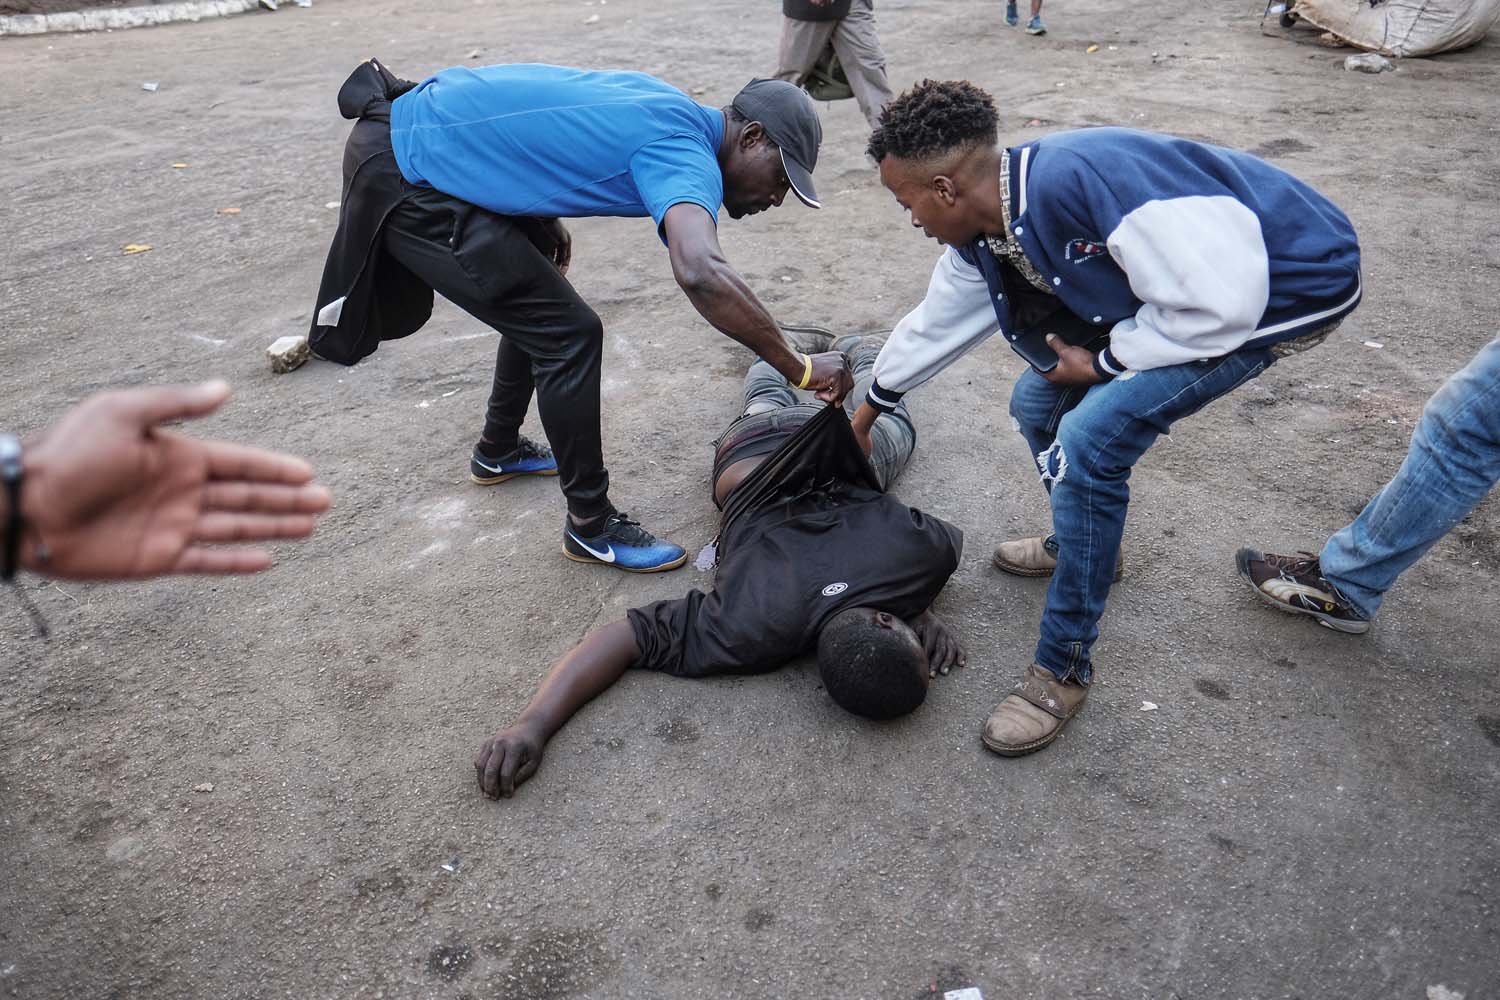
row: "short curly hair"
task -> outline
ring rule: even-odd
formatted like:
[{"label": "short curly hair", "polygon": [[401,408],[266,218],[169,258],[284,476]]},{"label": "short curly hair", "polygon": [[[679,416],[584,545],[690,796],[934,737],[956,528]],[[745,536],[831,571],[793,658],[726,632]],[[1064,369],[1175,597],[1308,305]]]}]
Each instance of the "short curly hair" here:
[{"label": "short curly hair", "polygon": [[936,81],[928,79],[923,81],[890,102],[881,113],[878,126],[872,134],[867,147],[868,154],[879,163],[888,155],[905,160],[928,160],[956,150],[995,144],[998,136],[998,115],[991,95],[968,81]]},{"label": "short curly hair", "polygon": [[831,618],[820,631],[818,643],[818,665],[821,679],[832,700],[851,713],[875,720],[888,720],[907,714],[923,703],[927,692],[928,661],[923,649],[911,641],[910,634],[877,626],[855,608],[848,608]]}]

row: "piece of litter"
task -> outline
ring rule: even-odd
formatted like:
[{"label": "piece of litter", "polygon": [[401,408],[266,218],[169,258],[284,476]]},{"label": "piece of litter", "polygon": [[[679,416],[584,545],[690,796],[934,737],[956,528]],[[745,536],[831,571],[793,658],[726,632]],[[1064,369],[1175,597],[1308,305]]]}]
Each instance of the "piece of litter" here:
[{"label": "piece of litter", "polygon": [[1108,51],[1118,51],[1118,46],[1116,45],[1108,45]]},{"label": "piece of litter", "polygon": [[583,21],[585,25],[597,23],[600,19],[600,15],[594,14]]},{"label": "piece of litter", "polygon": [[127,255],[137,254],[147,252],[153,249],[152,245],[131,243],[123,246],[122,252]]},{"label": "piece of litter", "polygon": [[1090,44],[1086,49],[1086,53],[1092,54],[1093,53],[1099,51],[1100,47],[1098,44]]},{"label": "piece of litter", "polygon": [[430,401],[423,401],[415,404],[415,408],[430,408]]},{"label": "piece of litter", "polygon": [[215,786],[211,783],[207,782],[203,782],[193,786],[193,791],[196,793],[209,793],[213,791]]},{"label": "piece of litter", "polygon": [[235,207],[225,207],[217,210],[216,214],[225,215],[238,215],[242,212],[241,208]]},{"label": "piece of litter", "polygon": [[450,873],[458,873],[460,865],[460,859],[456,857],[451,860],[441,865],[441,869]]},{"label": "piece of litter", "polygon": [[294,370],[307,361],[310,355],[310,349],[307,336],[289,335],[277,339],[267,350],[273,373],[285,373]]},{"label": "piece of litter", "polygon": [[470,59],[476,59],[480,58],[481,53],[479,49],[474,49],[468,53],[467,58]]},{"label": "piece of litter", "polygon": [[1024,127],[1036,127],[1042,125],[1042,120],[1034,118],[1027,121]]},{"label": "piece of litter", "polygon": [[783,282],[792,282],[793,278],[788,275],[782,275],[779,279]]},{"label": "piece of litter", "polygon": [[1057,88],[1061,88],[1065,87],[1065,82],[1059,82],[1055,84]]},{"label": "piece of litter", "polygon": [[461,391],[461,389],[455,389],[448,392],[442,394],[442,398],[447,398],[452,396]]},{"label": "piece of litter", "polygon": [[1267,8],[1265,12],[1267,16],[1275,14],[1280,14],[1286,11],[1286,3],[1277,3]]},{"label": "piece of litter", "polygon": [[183,169],[187,168],[188,164],[183,162],[176,162],[171,164],[173,169]]},{"label": "piece of litter", "polygon": [[324,207],[329,210],[338,209],[341,203],[338,201],[331,201],[325,203]]},{"label": "piece of litter", "polygon": [[156,92],[159,88],[159,82],[146,82],[142,84],[142,90],[149,92]]},{"label": "piece of litter", "polygon": [[316,322],[318,326],[337,326],[341,318],[342,308],[348,296],[342,296],[337,299],[321,307],[317,313]]},{"label": "piece of litter", "polygon": [[707,93],[707,87],[698,86],[691,89],[691,93],[696,96],[701,96]]},{"label": "piece of litter", "polygon": [[1383,349],[1383,343],[1367,340],[1363,342],[1363,346],[1374,349]]},{"label": "piece of litter", "polygon": [[1442,984],[1428,986],[1426,990],[1426,996],[1427,1000],[1465,1000],[1465,994],[1451,989]]},{"label": "piece of litter", "polygon": [[981,991],[975,987],[968,987],[955,990],[946,991],[943,996],[944,1000],[983,1000]]},{"label": "piece of litter", "polygon": [[704,547],[697,556],[694,563],[694,568],[702,572],[710,571],[715,567],[717,560],[717,546],[715,540]]},{"label": "piece of litter", "polygon": [[1143,701],[1141,705],[1141,711],[1153,711],[1158,710],[1159,706],[1155,703],[1150,701]]}]

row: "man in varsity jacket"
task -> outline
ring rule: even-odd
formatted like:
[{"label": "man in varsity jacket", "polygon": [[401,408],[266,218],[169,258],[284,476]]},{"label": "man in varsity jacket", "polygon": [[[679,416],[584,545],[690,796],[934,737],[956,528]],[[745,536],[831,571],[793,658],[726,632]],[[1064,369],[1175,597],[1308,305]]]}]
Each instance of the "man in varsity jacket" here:
[{"label": "man in varsity jacket", "polygon": [[[924,701],[929,678],[964,662],[963,650],[945,624],[928,610],[962,556],[962,534],[955,526],[903,504],[884,492],[905,467],[915,448],[915,429],[904,405],[874,420],[868,459],[859,451],[843,408],[799,401],[787,378],[762,359],[747,372],[742,413],[717,440],[712,479],[714,500],[722,509],[713,590],[630,610],[625,619],[595,630],[556,663],[519,717],[484,742],[474,761],[479,786],[491,798],[507,797],[536,771],[546,744],[577,710],[633,668],[689,677],[768,672],[815,648],[823,687],[837,704],[866,718],[889,719],[910,712]],[[787,328],[803,352],[847,351],[856,379],[855,392],[869,386],[880,340],[858,336],[835,339],[825,330]]]},{"label": "man in varsity jacket", "polygon": [[998,147],[994,101],[971,83],[926,81],[890,103],[868,145],[884,182],[923,233],[946,245],[922,302],[897,325],[875,365],[875,379],[853,420],[857,437],[913,390],[998,331],[1031,366],[1013,387],[1009,411],[1031,450],[1054,513],[1051,535],[1002,543],[994,557],[998,568],[1021,576],[1052,576],[1033,663],[985,724],[983,742],[1002,756],[1020,756],[1048,745],[1082,705],[1092,678],[1091,646],[1118,563],[1132,466],[1170,425],[1265,371],[1278,357],[1318,344],[1360,301],[1359,249],[1350,222],[1336,206],[1290,175],[1249,155],[1182,139],[1117,128],[1064,131],[1013,148]]}]

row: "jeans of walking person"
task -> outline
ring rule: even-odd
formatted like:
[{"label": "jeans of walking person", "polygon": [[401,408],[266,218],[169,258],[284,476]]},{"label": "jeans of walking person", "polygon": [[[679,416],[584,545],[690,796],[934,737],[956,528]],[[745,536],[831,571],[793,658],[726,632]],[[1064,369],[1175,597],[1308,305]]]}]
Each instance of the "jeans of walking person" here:
[{"label": "jeans of walking person", "polygon": [[1427,403],[1411,439],[1410,448],[1397,474],[1372,497],[1359,516],[1328,539],[1319,557],[1322,574],[1359,616],[1370,620],[1378,611],[1384,595],[1398,577],[1473,510],[1500,479],[1500,340],[1488,343],[1466,367],[1451,377]]},{"label": "jeans of walking person", "polygon": [[535,391],[540,419],[557,461],[561,486],[570,512],[581,521],[609,512],[608,477],[602,456],[600,390],[603,343],[602,321],[531,239],[535,221],[504,217],[433,189],[408,185],[410,191],[388,217],[383,231],[384,249],[433,289],[501,334],[483,436],[486,447],[497,457],[515,449],[520,428]]},{"label": "jeans of walking person", "polygon": [[[805,403],[785,376],[763,360],[759,360],[748,369],[745,379],[743,414],[721,439],[727,442],[762,422],[776,424],[777,428],[798,426],[827,405],[822,403]],[[904,400],[892,414],[882,414],[872,427],[870,462],[883,489],[888,489],[909,461],[915,446],[915,429]],[[863,399],[874,379],[874,366],[881,344],[867,340],[847,352],[855,384],[843,404],[850,415]]]},{"label": "jeans of walking person", "polygon": [[1091,654],[1117,562],[1129,496],[1128,480],[1136,460],[1176,422],[1259,375],[1276,360],[1270,348],[1255,348],[1205,360],[1130,373],[1112,381],[1090,386],[1054,385],[1030,368],[1017,380],[1011,396],[1010,413],[1034,456],[1042,483],[1049,490],[1055,543],[1048,542],[1058,561],[1049,586],[1034,662],[1060,677],[1088,684],[1092,678]]}]

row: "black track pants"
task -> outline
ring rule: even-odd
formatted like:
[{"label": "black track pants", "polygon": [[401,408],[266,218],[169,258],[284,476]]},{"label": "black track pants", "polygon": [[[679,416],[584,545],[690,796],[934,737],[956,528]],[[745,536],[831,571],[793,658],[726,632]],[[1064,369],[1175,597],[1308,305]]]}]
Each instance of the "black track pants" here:
[{"label": "black track pants", "polygon": [[433,289],[501,334],[483,439],[502,450],[513,447],[534,390],[543,427],[558,462],[561,487],[571,513],[583,520],[610,510],[607,472],[603,463],[600,427],[600,387],[603,332],[599,317],[526,235],[527,221],[500,216],[429,188],[410,187],[408,195],[388,217],[383,234],[383,248]]}]

